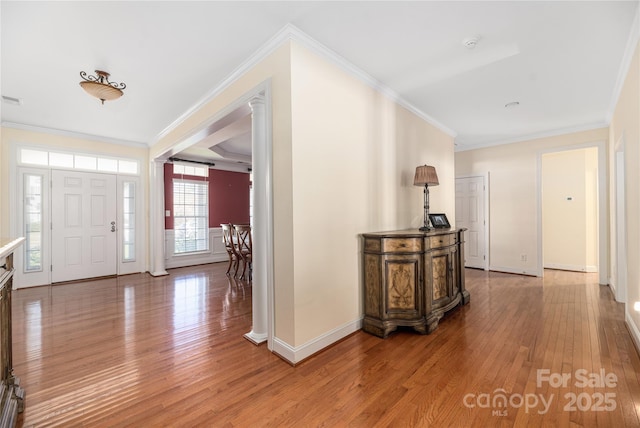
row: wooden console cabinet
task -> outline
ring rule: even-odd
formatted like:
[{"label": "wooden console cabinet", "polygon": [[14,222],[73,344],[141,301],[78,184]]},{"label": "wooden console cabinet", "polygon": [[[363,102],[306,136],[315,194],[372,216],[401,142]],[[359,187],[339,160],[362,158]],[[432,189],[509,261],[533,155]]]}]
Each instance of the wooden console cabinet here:
[{"label": "wooden console cabinet", "polygon": [[465,288],[464,267],[464,229],[447,229],[427,232],[409,230],[363,234],[364,239],[363,264],[365,314],[363,328],[367,332],[384,338],[399,326],[408,326],[423,334],[432,332],[437,326],[440,319],[446,312],[460,304],[467,304],[471,298]]},{"label": "wooden console cabinet", "polygon": [[24,390],[19,386],[20,380],[13,374],[12,335],[12,327],[11,300],[14,270],[13,263],[13,251],[23,243],[24,237],[14,240],[0,239],[0,428],[15,427],[17,420],[17,414],[23,411],[24,405]]}]

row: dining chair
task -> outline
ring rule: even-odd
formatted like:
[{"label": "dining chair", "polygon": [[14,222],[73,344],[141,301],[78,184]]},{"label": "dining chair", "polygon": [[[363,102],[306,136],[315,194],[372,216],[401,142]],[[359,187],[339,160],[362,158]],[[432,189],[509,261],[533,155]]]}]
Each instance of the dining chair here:
[{"label": "dining chair", "polygon": [[221,224],[222,229],[223,233],[223,240],[229,259],[229,264],[226,273],[228,276],[235,262],[235,267],[234,276],[237,275],[238,270],[240,261],[242,258],[238,252],[235,242],[235,232],[232,224]]},{"label": "dining chair", "polygon": [[242,259],[244,264],[242,274],[239,279],[246,279],[247,267],[249,268],[248,273],[248,279],[252,280],[252,240],[251,225],[234,225],[237,249],[238,253]]}]

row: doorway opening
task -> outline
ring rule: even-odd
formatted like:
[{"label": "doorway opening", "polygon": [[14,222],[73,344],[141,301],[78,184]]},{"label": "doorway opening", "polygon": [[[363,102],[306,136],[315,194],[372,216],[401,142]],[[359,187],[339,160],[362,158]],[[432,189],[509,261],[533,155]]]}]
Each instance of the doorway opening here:
[{"label": "doorway opening", "polygon": [[539,276],[543,276],[544,268],[584,272],[598,272],[600,284],[607,284],[607,241],[606,210],[606,163],[604,142],[557,149],[540,153],[538,157],[538,243]]},{"label": "doorway opening", "polygon": [[488,201],[488,174],[483,175],[456,177],[456,193],[455,197],[456,209],[456,228],[466,228],[464,253],[465,257],[465,267],[489,270],[489,257],[488,244],[489,240]]},{"label": "doorway opening", "polygon": [[[257,344],[267,342],[268,349],[272,351],[273,331],[273,203],[272,181],[271,98],[270,85],[268,80],[231,104],[190,133],[187,137],[154,159],[154,163],[162,163],[174,156],[207,139],[221,124],[234,122],[240,117],[246,116],[246,108],[250,108],[251,150],[252,200],[250,204],[252,208],[253,271],[252,276],[252,330],[245,335],[247,339]],[[152,183],[156,188],[156,200],[151,204],[155,213],[152,217],[152,227],[156,230],[163,230],[164,208],[160,200],[160,189],[164,186],[162,177],[154,177]],[[154,239],[154,248],[153,271],[164,272],[164,253],[162,235]]]}]

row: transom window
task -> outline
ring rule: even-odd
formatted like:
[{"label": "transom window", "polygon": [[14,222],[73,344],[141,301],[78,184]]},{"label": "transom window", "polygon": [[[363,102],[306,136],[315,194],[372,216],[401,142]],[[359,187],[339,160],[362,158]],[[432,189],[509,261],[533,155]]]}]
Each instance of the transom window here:
[{"label": "transom window", "polygon": [[130,159],[114,158],[82,154],[49,151],[45,150],[21,148],[19,155],[19,160],[21,164],[30,165],[45,166],[92,171],[138,175],[139,171],[138,161]]},{"label": "transom window", "polygon": [[193,176],[208,177],[208,167],[202,166],[198,166],[189,164],[173,163],[173,170],[174,174],[190,175]]}]

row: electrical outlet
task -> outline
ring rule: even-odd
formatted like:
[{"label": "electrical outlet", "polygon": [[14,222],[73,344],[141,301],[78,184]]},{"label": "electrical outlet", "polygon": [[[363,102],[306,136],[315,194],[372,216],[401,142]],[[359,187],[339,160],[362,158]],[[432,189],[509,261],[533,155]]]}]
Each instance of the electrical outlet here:
[{"label": "electrical outlet", "polygon": [[522,262],[526,262],[527,260],[527,255],[525,254],[521,254],[521,258],[520,256]]}]

